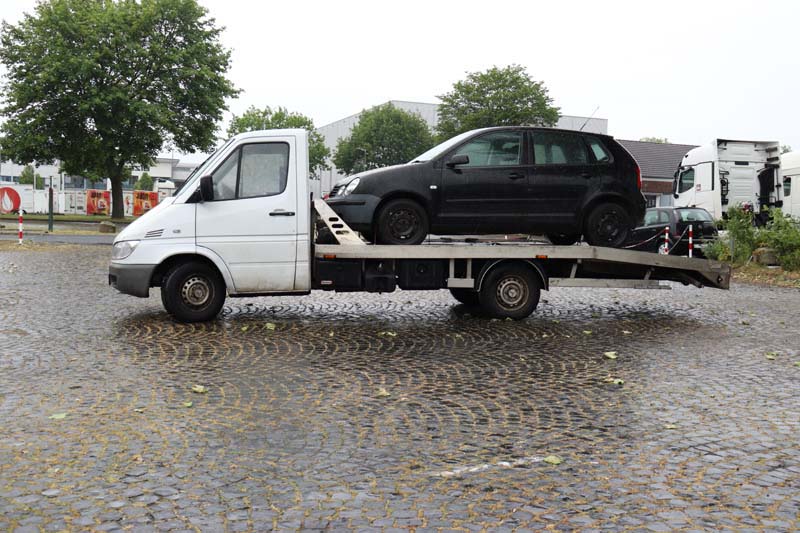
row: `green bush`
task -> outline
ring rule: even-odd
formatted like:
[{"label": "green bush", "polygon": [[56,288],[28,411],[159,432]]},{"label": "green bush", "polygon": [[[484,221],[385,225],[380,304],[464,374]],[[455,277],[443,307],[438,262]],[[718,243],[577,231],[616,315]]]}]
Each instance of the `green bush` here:
[{"label": "green bush", "polygon": [[764,228],[760,229],[758,233],[758,242],[775,250],[778,260],[785,270],[800,270],[800,228],[797,221],[786,215],[779,209],[773,209],[771,213],[771,219]]},{"label": "green bush", "polygon": [[719,239],[717,239],[703,248],[703,254],[709,259],[719,261],[731,261],[729,244]]},{"label": "green bush", "polygon": [[728,216],[726,225],[729,237],[733,239],[733,245],[732,259],[734,263],[744,263],[750,258],[757,244],[757,232],[753,222],[753,212],[746,211],[739,206],[735,206],[728,209],[727,214]]}]

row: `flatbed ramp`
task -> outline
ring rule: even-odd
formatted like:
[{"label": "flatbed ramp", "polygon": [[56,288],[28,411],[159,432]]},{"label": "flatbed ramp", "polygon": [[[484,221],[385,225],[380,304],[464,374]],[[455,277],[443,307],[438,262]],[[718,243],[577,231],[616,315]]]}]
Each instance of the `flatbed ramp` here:
[{"label": "flatbed ramp", "polygon": [[522,242],[455,242],[446,244],[382,245],[367,244],[341,220],[323,200],[315,200],[314,209],[340,244],[319,244],[314,246],[314,254],[317,259],[368,260],[449,260],[448,287],[476,287],[472,274],[478,271],[471,266],[473,261],[484,264],[488,261],[515,260],[527,261],[537,265],[546,286],[640,288],[667,288],[659,281],[675,281],[700,287],[729,288],[731,267],[725,263],[703,259],[664,255],[648,252],[581,245],[567,246]]}]

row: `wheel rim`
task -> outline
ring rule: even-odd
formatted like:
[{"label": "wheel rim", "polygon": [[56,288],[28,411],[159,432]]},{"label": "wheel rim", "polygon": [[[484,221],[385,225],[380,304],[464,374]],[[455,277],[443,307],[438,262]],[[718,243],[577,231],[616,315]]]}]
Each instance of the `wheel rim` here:
[{"label": "wheel rim", "polygon": [[211,299],[213,295],[213,289],[211,283],[205,278],[198,276],[192,276],[183,283],[181,290],[181,296],[184,303],[194,308],[199,308],[205,306]]},{"label": "wheel rim", "polygon": [[522,306],[528,299],[528,285],[523,279],[517,276],[509,276],[504,278],[498,283],[497,290],[497,301],[500,306],[508,310],[514,310]]},{"label": "wheel rim", "polygon": [[388,227],[390,235],[395,239],[400,240],[411,240],[418,232],[421,225],[421,220],[419,215],[415,210],[407,208],[399,208],[392,210],[389,214]]},{"label": "wheel rim", "polygon": [[614,242],[618,237],[622,229],[622,219],[619,213],[614,209],[603,212],[596,225],[596,233],[601,242]]}]

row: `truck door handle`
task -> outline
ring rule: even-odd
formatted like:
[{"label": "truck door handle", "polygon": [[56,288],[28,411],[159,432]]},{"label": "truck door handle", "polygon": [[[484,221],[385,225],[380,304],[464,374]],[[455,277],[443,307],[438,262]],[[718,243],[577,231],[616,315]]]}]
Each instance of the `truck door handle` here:
[{"label": "truck door handle", "polygon": [[295,216],[295,212],[289,211],[280,210],[276,210],[269,213],[270,216]]},{"label": "truck door handle", "polygon": [[513,180],[521,179],[525,177],[525,175],[520,173],[514,172],[513,172],[509,174],[508,177]]},{"label": "truck door handle", "polygon": [[582,172],[581,174],[580,172],[580,177],[584,178],[588,178],[587,179],[592,177],[592,174],[588,172]]}]

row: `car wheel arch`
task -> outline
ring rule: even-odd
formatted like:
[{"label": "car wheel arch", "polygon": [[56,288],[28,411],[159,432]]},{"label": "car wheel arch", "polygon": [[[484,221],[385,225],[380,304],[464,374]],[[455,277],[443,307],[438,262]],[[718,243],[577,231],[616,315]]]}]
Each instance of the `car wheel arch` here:
[{"label": "car wheel arch", "polygon": [[150,287],[161,287],[163,279],[165,275],[178,265],[187,262],[200,262],[206,264],[217,272],[220,276],[225,284],[228,291],[234,293],[234,287],[232,282],[232,278],[226,268],[221,268],[213,258],[201,253],[181,253],[165,257],[159,264],[153,272],[150,283]]}]

